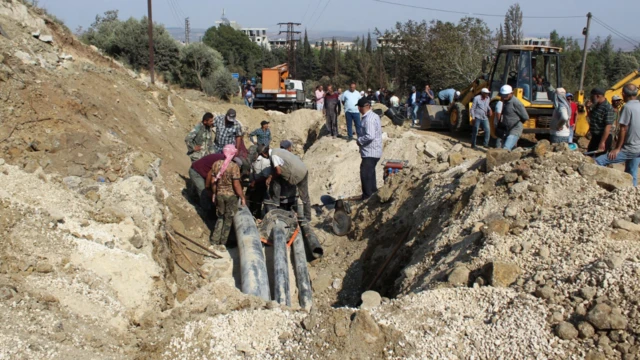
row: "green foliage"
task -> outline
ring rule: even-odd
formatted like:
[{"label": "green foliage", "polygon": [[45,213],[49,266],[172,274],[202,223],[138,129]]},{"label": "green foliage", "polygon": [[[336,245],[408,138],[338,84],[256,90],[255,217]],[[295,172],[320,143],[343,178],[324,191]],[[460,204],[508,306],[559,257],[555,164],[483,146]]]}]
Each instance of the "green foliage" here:
[{"label": "green foliage", "polygon": [[217,70],[223,66],[223,62],[222,55],[217,51],[202,43],[192,43],[182,48],[180,56],[181,67],[180,75],[182,85],[186,87],[194,87],[204,89],[203,84],[204,80],[211,75]]},{"label": "green foliage", "polygon": [[[132,18],[125,21],[119,21],[117,11],[106,11],[104,16],[96,16],[96,20],[82,36],[81,40],[88,44],[93,45],[101,49],[108,55],[127,63],[135,70],[146,69],[149,63],[148,40],[148,20],[145,16],[139,20]],[[155,66],[157,71],[166,77],[179,72],[180,64],[180,51],[177,43],[162,25],[154,24],[153,29],[155,57]]]},{"label": "green foliage", "polygon": [[221,25],[217,27],[212,27],[207,30],[203,38],[203,42],[207,45],[218,51],[223,57],[226,65],[230,71],[239,73],[244,76],[250,77],[255,76],[262,70],[256,66],[260,61],[262,57],[262,52],[261,47],[254,43],[245,35],[240,31],[234,29],[230,26],[225,25]]},{"label": "green foliage", "polygon": [[504,44],[509,45],[516,44],[520,44],[520,42],[523,38],[522,25],[523,27],[523,14],[520,7],[519,2],[510,6],[505,16],[504,25]]},{"label": "green foliage", "polygon": [[208,95],[212,95],[227,101],[231,100],[232,96],[238,93],[239,89],[237,81],[232,76],[230,71],[224,68],[220,68],[203,81],[203,89]]}]

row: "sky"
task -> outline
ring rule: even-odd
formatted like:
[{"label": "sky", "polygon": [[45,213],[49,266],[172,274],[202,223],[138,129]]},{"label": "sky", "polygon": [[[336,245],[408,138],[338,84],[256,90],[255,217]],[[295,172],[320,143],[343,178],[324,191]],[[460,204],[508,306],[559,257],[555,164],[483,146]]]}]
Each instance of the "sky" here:
[{"label": "sky", "polygon": [[[365,33],[369,30],[392,28],[397,21],[418,20],[439,20],[456,22],[466,15],[406,7],[373,0],[258,0],[153,0],[154,20],[168,27],[184,27],[184,18],[189,16],[192,28],[207,28],[214,25],[221,16],[224,7],[228,19],[233,20],[246,27],[267,27],[272,34],[278,31],[277,22],[302,22],[301,30],[307,29],[312,38],[314,33],[343,32]],[[592,0],[538,0],[520,2],[524,16],[579,16],[575,18],[561,19],[543,18],[537,19],[525,18],[523,26],[525,36],[538,36],[547,34],[555,28],[561,35],[579,37],[586,23],[586,13],[590,10],[597,19],[636,41],[640,40],[635,25],[640,8],[640,1],[611,0],[607,2]],[[79,26],[86,28],[93,22],[96,15],[108,10],[118,9],[122,20],[132,16],[138,18],[147,14],[147,0],[38,0],[40,5],[64,21],[73,31]],[[396,3],[453,11],[462,11],[466,13],[481,13],[500,16],[480,16],[493,30],[498,28],[508,7],[513,4],[514,0],[495,0],[489,1],[467,0],[446,1],[406,0],[387,0]],[[591,33],[595,36],[606,36],[612,33],[594,20]]]}]

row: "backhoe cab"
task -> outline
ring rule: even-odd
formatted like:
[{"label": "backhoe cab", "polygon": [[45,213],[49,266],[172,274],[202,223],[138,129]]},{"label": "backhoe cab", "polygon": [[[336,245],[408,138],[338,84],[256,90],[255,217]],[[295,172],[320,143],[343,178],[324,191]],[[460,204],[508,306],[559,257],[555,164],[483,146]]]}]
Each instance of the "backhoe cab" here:
[{"label": "backhoe cab", "polygon": [[[509,84],[514,90],[514,95],[523,103],[529,114],[530,119],[524,123],[524,133],[548,133],[553,109],[553,102],[556,89],[562,86],[561,81],[560,56],[561,48],[544,46],[514,45],[499,47],[489,82],[493,106],[499,99],[499,90],[502,85]],[[482,89],[474,89],[478,93]]]},{"label": "backhoe cab", "polygon": [[[500,87],[506,84],[511,85],[514,90],[514,95],[524,104],[530,118],[524,125],[524,133],[548,133],[553,110],[553,102],[556,88],[561,87],[561,48],[545,46],[525,45],[510,45],[499,47],[489,74],[478,79],[462,90],[458,101],[448,107],[433,105],[427,106],[426,110],[428,114],[422,124],[423,129],[433,128],[440,124],[453,130],[462,130],[469,129],[473,121],[469,112],[474,97],[479,94],[482,88],[487,87],[491,92],[491,108],[495,110],[495,104],[500,100],[499,93]],[[491,130],[494,135],[493,117],[490,122]],[[582,93],[579,92],[577,101],[582,101]]]}]

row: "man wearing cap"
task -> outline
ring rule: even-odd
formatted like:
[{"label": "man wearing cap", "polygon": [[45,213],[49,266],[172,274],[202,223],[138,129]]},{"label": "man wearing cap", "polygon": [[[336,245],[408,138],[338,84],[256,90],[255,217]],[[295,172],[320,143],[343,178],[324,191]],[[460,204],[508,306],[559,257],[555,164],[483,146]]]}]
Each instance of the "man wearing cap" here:
[{"label": "man wearing cap", "polygon": [[505,85],[500,88],[500,96],[503,104],[502,107],[501,118],[498,127],[502,127],[504,130],[504,136],[497,139],[496,144],[496,148],[504,148],[511,151],[517,144],[517,142],[523,131],[523,123],[529,119],[529,116],[524,106],[520,100],[513,96],[513,91],[512,87],[508,85]]},{"label": "man wearing cap", "polygon": [[[257,129],[250,133],[249,137],[252,144],[257,145],[264,145],[269,146],[272,139],[271,134],[269,127],[269,122],[264,119],[261,123],[261,128]],[[256,137],[257,141],[254,141],[254,137]]]},{"label": "man wearing cap", "polygon": [[360,175],[364,200],[368,199],[371,195],[377,191],[376,171],[375,170],[377,164],[382,156],[383,149],[381,123],[380,117],[376,113],[371,110],[371,102],[365,99],[361,99],[358,103],[358,107],[363,120],[362,123],[362,136],[357,139],[357,144],[360,149],[360,153],[362,160],[360,168]]},{"label": "man wearing cap", "polygon": [[194,127],[185,138],[185,142],[188,149],[187,155],[189,156],[192,162],[196,161],[209,154],[219,152],[215,149],[214,142],[214,137],[212,131],[212,126],[214,123],[214,115],[208,112],[203,116],[202,121]]},{"label": "man wearing cap", "polygon": [[613,125],[611,129],[612,142],[611,146],[611,150],[615,149],[618,139],[620,128],[619,122],[621,110],[623,106],[622,101],[622,97],[618,95],[613,95],[611,103],[615,113],[616,113],[616,117]]},{"label": "man wearing cap", "polygon": [[606,150],[611,148],[611,135],[610,137],[611,128],[615,121],[616,115],[612,106],[607,100],[604,95],[604,90],[600,88],[594,88],[591,92],[591,99],[587,102],[586,106],[588,110],[589,123],[590,127],[591,139],[588,146],[588,152],[605,152]]},{"label": "man wearing cap", "polygon": [[472,132],[472,148],[476,148],[477,134],[481,125],[484,130],[484,142],[483,144],[485,148],[489,146],[490,136],[490,130],[489,119],[492,115],[492,111],[490,107],[490,100],[489,96],[490,92],[487,88],[483,88],[480,95],[474,97],[470,111],[473,118],[474,124]]},{"label": "man wearing cap", "polygon": [[294,185],[298,190],[301,201],[302,199],[304,210],[304,215],[307,220],[311,222],[311,207],[308,186],[308,169],[302,160],[294,154],[284,149],[271,149],[265,146],[259,146],[257,152],[266,159],[270,159],[271,163],[272,171],[266,181],[267,187],[271,187],[264,202],[266,212],[280,207],[280,199],[283,185]]},{"label": "man wearing cap", "polygon": [[282,140],[280,143],[280,149],[286,150],[290,152],[292,152],[292,148],[293,144],[290,140]]},{"label": "man wearing cap", "polygon": [[353,136],[352,123],[355,123],[356,133],[359,137],[361,133],[361,127],[360,114],[357,107],[357,102],[362,98],[361,94],[357,92],[355,82],[351,82],[349,90],[345,91],[341,96],[341,100],[344,105],[346,121],[347,125],[348,141],[353,141]]},{"label": "man wearing cap", "polygon": [[460,92],[452,88],[448,89],[442,90],[438,93],[438,98],[440,105],[444,105],[445,106],[449,105],[455,100],[456,96],[460,96]]},{"label": "man wearing cap", "polygon": [[638,94],[638,86],[628,83],[623,88],[623,95],[625,104],[621,111],[619,120],[620,128],[619,138],[614,149],[607,154],[602,155],[596,158],[596,163],[602,166],[607,166],[608,164],[621,163],[625,162],[625,172],[632,174],[633,185],[637,187],[637,178],[638,168],[640,164],[640,103],[637,98]]},{"label": "man wearing cap", "polygon": [[233,145],[238,149],[244,148],[244,144],[241,145],[243,133],[241,125],[236,120],[236,111],[233,109],[229,109],[225,115],[217,116],[214,121],[213,126],[215,129],[215,138],[214,145],[216,149],[216,152],[221,152],[225,145]]}]

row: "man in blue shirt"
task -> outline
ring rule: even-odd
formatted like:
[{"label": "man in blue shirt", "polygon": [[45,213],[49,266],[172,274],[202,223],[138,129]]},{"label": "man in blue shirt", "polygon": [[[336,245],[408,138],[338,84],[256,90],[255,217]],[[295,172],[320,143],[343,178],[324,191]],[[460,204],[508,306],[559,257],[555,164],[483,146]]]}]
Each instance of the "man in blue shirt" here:
[{"label": "man in blue shirt", "polygon": [[348,141],[353,141],[353,136],[352,123],[355,123],[356,131],[357,136],[360,137],[362,133],[361,131],[360,113],[358,109],[357,104],[361,97],[360,93],[356,90],[356,86],[355,82],[352,82],[349,89],[342,94],[341,99],[344,105],[347,127]]},{"label": "man in blue shirt", "polygon": [[460,95],[461,94],[454,89],[452,88],[448,89],[442,90],[438,93],[438,100],[439,98],[440,105],[449,105],[454,102],[455,97]]},{"label": "man in blue shirt", "polygon": [[489,145],[490,137],[490,130],[489,119],[492,115],[492,111],[490,107],[490,99],[489,97],[490,93],[487,88],[483,88],[480,95],[474,97],[470,112],[474,122],[472,133],[472,148],[476,147],[477,134],[481,125],[484,130],[484,142],[483,144],[486,149]]}]

